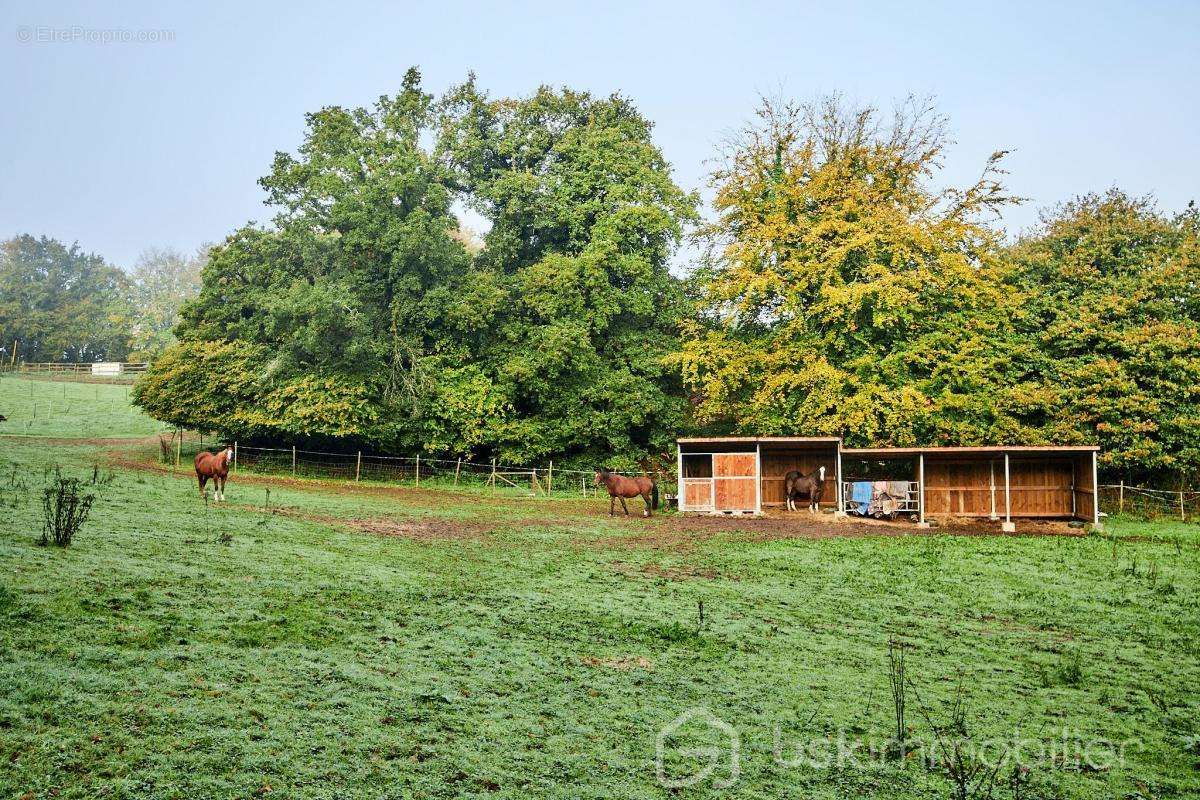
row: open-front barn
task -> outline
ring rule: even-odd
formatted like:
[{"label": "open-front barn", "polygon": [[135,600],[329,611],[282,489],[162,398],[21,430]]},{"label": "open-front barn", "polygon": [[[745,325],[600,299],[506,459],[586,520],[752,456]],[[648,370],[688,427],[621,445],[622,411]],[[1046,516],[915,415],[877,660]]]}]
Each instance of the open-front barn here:
[{"label": "open-front barn", "polygon": [[1005,529],[1013,529],[1015,519],[1060,519],[1099,523],[1096,467],[1098,448],[1094,446],[1045,446],[844,448],[839,437],[713,437],[678,439],[679,509],[687,513],[760,514],[766,509],[786,507],[785,478],[790,473],[823,477],[818,504],[841,514],[907,516],[919,524],[938,517],[982,518],[1002,522]]}]

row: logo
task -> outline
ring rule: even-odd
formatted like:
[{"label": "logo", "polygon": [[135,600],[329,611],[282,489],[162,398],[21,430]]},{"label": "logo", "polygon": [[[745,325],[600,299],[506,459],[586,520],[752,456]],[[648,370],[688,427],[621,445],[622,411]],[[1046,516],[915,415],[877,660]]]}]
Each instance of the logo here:
[{"label": "logo", "polygon": [[[696,707],[687,710],[662,728],[656,737],[655,760],[656,777],[660,785],[669,789],[685,788],[697,785],[712,778],[711,784],[714,789],[728,789],[740,779],[740,738],[735,728],[704,707]],[[727,757],[728,770],[721,768]]]}]

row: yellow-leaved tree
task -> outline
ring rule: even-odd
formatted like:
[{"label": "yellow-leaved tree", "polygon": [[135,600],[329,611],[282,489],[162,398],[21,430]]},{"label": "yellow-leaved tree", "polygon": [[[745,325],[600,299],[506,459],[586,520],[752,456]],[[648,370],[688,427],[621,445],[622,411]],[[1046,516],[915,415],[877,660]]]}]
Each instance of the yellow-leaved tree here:
[{"label": "yellow-leaved tree", "polygon": [[763,101],[756,120],[737,135],[712,179],[716,217],[699,232],[705,255],[692,280],[699,313],[686,331],[678,362],[693,393],[697,422],[711,430],[763,434],[843,434],[853,443],[926,444],[1024,438],[1028,431],[1006,411],[1010,403],[1002,377],[1014,344],[1004,342],[1005,305],[1011,301],[988,277],[1001,243],[991,223],[1004,205],[1018,201],[1001,186],[1003,151],[989,157],[976,184],[961,189],[935,187],[947,143],[946,122],[929,102],[909,98],[887,117],[873,107],[851,107],[836,96],[802,105]]}]

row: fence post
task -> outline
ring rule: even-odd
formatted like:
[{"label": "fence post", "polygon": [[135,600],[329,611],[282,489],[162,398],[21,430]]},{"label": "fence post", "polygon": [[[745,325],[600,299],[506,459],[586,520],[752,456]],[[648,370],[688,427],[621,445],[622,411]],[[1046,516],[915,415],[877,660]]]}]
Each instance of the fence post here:
[{"label": "fence post", "polygon": [[181,428],[178,430],[178,438],[176,442],[175,467],[178,467],[180,462],[180,456],[181,446],[183,438],[183,433]]},{"label": "fence post", "polygon": [[[1119,485],[1119,513],[1123,513],[1124,507],[1124,479],[1121,477]],[[1095,490],[1099,491],[1098,486]]]},{"label": "fence post", "polygon": [[238,444],[237,440],[235,440],[233,448],[234,457],[233,462],[233,471],[236,473],[238,469]]},{"label": "fence post", "polygon": [[295,445],[293,445],[292,450],[292,475],[295,476],[297,468],[297,449]]},{"label": "fence post", "polygon": [[357,453],[356,470],[355,477],[355,481],[358,482],[360,478],[361,468],[361,449]]},{"label": "fence post", "polygon": [[494,457],[492,460],[492,471],[490,476],[489,481],[494,491],[495,488],[496,474],[496,460]]},{"label": "fence post", "polygon": [[415,486],[419,489],[420,481],[420,458],[419,453],[416,457],[415,478]]},{"label": "fence post", "polygon": [[456,467],[454,482],[454,486],[457,487],[458,483],[462,460],[460,456],[457,460]]},{"label": "fence post", "polygon": [[1186,521],[1184,493],[1182,490],[1179,493],[1179,498],[1180,518],[1182,521]]},{"label": "fence post", "polygon": [[548,496],[552,491],[553,462],[552,459],[549,464],[547,475],[546,487]]}]

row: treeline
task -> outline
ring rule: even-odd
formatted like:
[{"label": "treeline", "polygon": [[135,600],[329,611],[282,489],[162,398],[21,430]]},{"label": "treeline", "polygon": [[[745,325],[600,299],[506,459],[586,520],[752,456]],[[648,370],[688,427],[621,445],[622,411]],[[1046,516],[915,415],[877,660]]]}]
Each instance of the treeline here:
[{"label": "treeline", "polygon": [[69,247],[51,238],[20,235],[0,243],[0,363],[8,364],[14,361],[45,362],[144,361],[156,357],[174,342],[173,332],[182,302],[198,294],[205,249],[191,258],[171,249],[151,249],[144,251],[134,268],[128,272],[107,263],[98,255],[84,253],[76,243]]},{"label": "treeline", "polygon": [[[279,153],[261,183],[277,213],[270,227],[246,226],[211,251],[199,297],[185,305],[173,344],[136,388],[137,402],[158,419],[253,440],[329,440],[387,451],[463,454],[523,462],[623,463],[669,450],[678,433],[840,434],[852,444],[1100,443],[1106,470],[1135,478],[1188,477],[1200,462],[1200,220],[1193,206],[1174,216],[1117,190],[1080,197],[1046,213],[1038,227],[1011,241],[996,224],[1000,210],[1019,201],[1004,188],[1003,152],[988,160],[974,185],[938,189],[948,126],[930,105],[910,101],[891,116],[831,99],[810,105],[765,104],[754,122],[733,139],[712,175],[713,209],[701,218],[698,196],[678,187],[645,119],[627,98],[545,88],[522,98],[490,98],[470,79],[438,99],[423,91],[414,69],[398,94],[365,109],[327,108],[309,115],[305,139],[296,154]],[[667,266],[688,232],[702,255],[679,277]],[[463,232],[454,209],[461,203],[490,223],[480,242]]]}]

